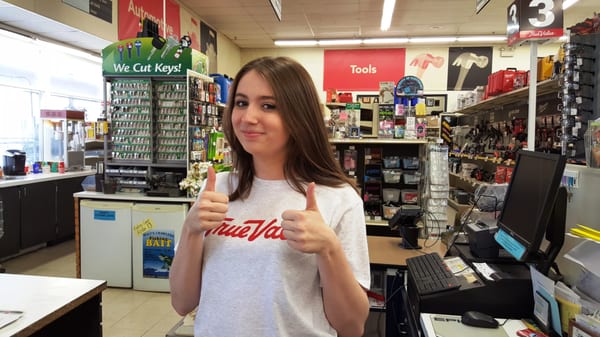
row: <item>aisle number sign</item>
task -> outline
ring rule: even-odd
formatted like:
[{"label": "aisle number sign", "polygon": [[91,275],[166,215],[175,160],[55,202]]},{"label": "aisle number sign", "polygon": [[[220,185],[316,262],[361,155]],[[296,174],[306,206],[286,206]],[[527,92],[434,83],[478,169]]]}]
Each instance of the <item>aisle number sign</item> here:
[{"label": "aisle number sign", "polygon": [[516,0],[507,8],[507,37],[509,46],[518,43],[531,40],[543,40],[547,39],[558,38],[563,35],[563,19],[562,0]]}]

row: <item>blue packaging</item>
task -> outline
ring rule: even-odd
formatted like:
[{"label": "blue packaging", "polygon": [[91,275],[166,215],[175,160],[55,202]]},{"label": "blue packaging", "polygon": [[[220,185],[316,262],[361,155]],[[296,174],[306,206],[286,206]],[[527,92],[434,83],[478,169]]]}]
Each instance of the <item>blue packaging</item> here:
[{"label": "blue packaging", "polygon": [[230,87],[231,87],[232,81],[230,78],[225,75],[221,74],[210,74],[210,76],[214,79],[215,83],[219,84],[221,92],[220,93],[220,100],[217,101],[220,103],[226,104]]}]

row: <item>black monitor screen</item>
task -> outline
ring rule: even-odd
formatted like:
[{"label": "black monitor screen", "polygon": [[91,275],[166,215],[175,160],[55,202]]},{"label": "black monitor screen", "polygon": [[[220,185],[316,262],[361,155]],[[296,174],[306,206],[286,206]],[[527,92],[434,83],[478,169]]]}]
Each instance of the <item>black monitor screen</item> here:
[{"label": "black monitor screen", "polygon": [[529,254],[538,252],[540,244],[544,236],[548,222],[553,209],[555,199],[562,177],[566,162],[565,157],[555,154],[527,151],[519,151],[516,164],[507,190],[502,211],[498,219],[499,232],[496,236],[497,242],[516,258],[521,261],[526,260]]}]

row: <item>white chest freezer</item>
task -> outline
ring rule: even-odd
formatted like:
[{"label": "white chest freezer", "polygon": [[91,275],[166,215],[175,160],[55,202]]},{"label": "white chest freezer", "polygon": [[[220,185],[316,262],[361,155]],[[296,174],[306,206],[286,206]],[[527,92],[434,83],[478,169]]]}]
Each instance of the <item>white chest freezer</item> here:
[{"label": "white chest freezer", "polygon": [[80,200],[80,234],[81,256],[81,278],[106,280],[108,286],[130,288],[132,287],[132,262],[131,239],[131,213],[134,202],[123,202]]},{"label": "white chest freezer", "polygon": [[169,271],[175,252],[175,245],[180,237],[182,225],[188,210],[188,204],[161,204],[137,203],[133,206],[131,218],[133,271],[133,288],[137,290],[169,292]]}]

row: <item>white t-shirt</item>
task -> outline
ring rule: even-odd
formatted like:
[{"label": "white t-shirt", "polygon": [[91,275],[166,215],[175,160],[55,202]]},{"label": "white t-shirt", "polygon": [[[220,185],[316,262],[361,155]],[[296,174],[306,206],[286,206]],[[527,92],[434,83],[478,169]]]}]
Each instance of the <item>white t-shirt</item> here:
[{"label": "white t-shirt", "polygon": [[[195,337],[248,337],[270,336],[274,337],[309,336],[337,336],[336,332],[330,325],[325,316],[315,254],[305,254],[290,247],[283,237],[280,225],[282,212],[289,209],[306,209],[306,197],[295,191],[284,181],[272,181],[255,178],[249,198],[243,201],[239,200],[229,203],[229,209],[224,224],[206,233],[204,244],[203,271],[200,301],[195,323]],[[325,222],[336,232],[357,281],[367,290],[370,285],[370,274],[365,221],[362,201],[357,193],[349,186],[338,188],[315,186],[317,204]],[[216,190],[228,194],[228,173],[218,173],[217,177]]]}]

